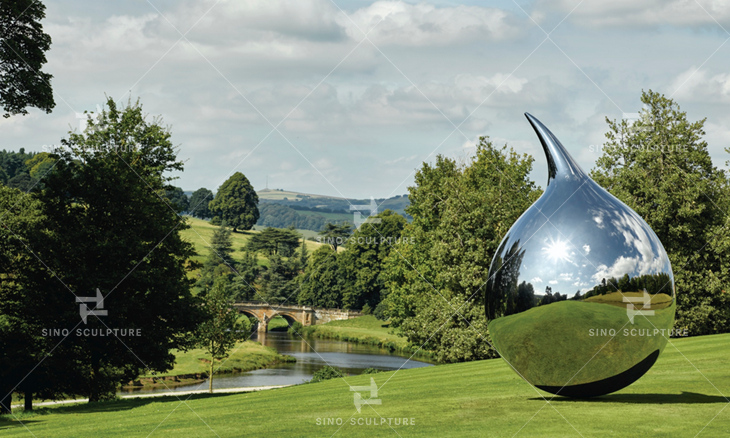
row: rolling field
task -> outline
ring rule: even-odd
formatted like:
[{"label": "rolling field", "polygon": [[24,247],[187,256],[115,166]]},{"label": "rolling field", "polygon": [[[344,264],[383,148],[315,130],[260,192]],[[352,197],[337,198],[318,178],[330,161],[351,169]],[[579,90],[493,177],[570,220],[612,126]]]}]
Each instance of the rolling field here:
[{"label": "rolling field", "polygon": [[[730,412],[726,395],[730,395],[730,373],[726,370],[730,356],[730,334],[683,339],[674,339],[651,370],[636,383],[616,393],[589,400],[555,398],[532,387],[520,378],[500,359],[364,375],[254,393],[189,396],[180,400],[174,397],[123,400],[105,403],[43,408],[27,414],[20,410],[13,416],[3,416],[0,420],[0,434],[4,437],[46,436],[59,437],[233,437],[278,435],[296,437],[371,437],[375,436],[412,437],[567,437],[717,437],[730,435]],[[350,385],[367,386],[372,378],[376,381],[379,404],[362,405],[358,414]],[[365,390],[358,392],[366,400],[370,394]]]}]

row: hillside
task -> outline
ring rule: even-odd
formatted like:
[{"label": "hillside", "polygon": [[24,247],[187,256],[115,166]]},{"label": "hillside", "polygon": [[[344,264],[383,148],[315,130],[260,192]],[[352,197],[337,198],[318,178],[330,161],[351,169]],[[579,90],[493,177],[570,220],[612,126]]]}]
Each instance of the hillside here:
[{"label": "hillside", "polygon": [[[349,207],[354,206],[371,206],[371,199],[349,199],[320,195],[308,194],[278,189],[266,189],[258,191],[260,216],[257,225],[284,228],[291,226],[301,229],[320,231],[326,223],[354,223],[354,211]],[[386,199],[382,198],[374,200],[379,212],[389,208],[409,219],[411,218],[405,214],[405,209],[408,205],[408,199],[406,195],[402,195]],[[369,210],[365,210],[360,213],[365,216],[369,214]]]}]

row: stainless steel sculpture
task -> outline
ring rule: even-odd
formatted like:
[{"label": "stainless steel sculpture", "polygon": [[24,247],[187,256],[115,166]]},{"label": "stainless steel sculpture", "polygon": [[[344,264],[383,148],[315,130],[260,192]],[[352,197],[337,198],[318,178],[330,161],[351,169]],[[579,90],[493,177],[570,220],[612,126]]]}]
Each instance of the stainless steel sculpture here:
[{"label": "stainless steel sculpture", "polygon": [[614,392],[634,382],[650,369],[665,346],[673,325],[676,303],[673,275],[669,259],[658,237],[639,215],[589,178],[566,151],[557,138],[535,117],[525,114],[541,141],[547,158],[549,173],[548,184],[544,193],[514,224],[501,243],[492,261],[486,288],[486,312],[489,332],[494,346],[511,367],[530,383],[545,391],[569,397],[590,397]]}]

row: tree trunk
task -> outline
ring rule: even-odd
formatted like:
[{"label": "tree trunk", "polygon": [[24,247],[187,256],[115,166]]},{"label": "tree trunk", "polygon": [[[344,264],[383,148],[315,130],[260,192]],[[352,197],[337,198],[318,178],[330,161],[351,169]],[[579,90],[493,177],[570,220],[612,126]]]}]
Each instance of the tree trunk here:
[{"label": "tree trunk", "polygon": [[24,393],[24,410],[27,411],[31,411],[33,410],[33,406],[32,402],[33,400],[33,396],[32,392],[29,391]]},{"label": "tree trunk", "polygon": [[213,393],[212,383],[213,379],[213,371],[214,361],[212,356],[211,358],[210,368],[209,379],[209,393]]},{"label": "tree trunk", "polygon": [[0,403],[0,414],[7,414],[11,413],[12,391],[8,394],[4,392],[8,389],[0,389]]}]

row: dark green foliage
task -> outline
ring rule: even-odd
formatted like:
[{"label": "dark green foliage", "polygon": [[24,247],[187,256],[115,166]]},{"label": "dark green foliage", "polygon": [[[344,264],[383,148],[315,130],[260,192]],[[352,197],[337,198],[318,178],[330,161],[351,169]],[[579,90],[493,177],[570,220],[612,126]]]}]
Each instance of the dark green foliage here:
[{"label": "dark green foliage", "polygon": [[74,391],[96,401],[113,397],[116,385],[134,379],[142,372],[171,370],[175,359],[170,349],[185,349],[193,344],[191,333],[201,321],[202,315],[198,300],[192,296],[185,266],[193,251],[192,245],[181,239],[178,231],[188,226],[156,195],[168,186],[169,178],[163,175],[183,169],[170,140],[171,133],[157,120],[147,121],[138,102],[120,108],[112,99],[108,99],[105,110],[95,119],[89,119],[89,129],[82,133],[70,133],[58,155],[58,163],[45,180],[46,184],[39,196],[54,236],[44,259],[60,281],[44,292],[50,297],[60,295],[65,299],[54,310],[70,317],[59,328],[72,328],[79,324],[79,306],[73,296],[91,296],[97,288],[105,296],[104,308],[109,310],[108,317],[90,317],[84,328],[95,329],[117,328],[139,329],[143,336],[125,338],[123,343],[115,337],[70,337],[63,342],[73,347],[74,354],[64,358],[65,369],[72,369],[76,375]]},{"label": "dark green foliage", "polygon": [[310,383],[315,383],[331,379],[344,377],[346,375],[338,368],[329,366],[325,366],[314,373]]},{"label": "dark green foliage", "polygon": [[214,199],[213,193],[209,190],[205,188],[201,188],[192,193],[190,198],[188,211],[190,215],[203,219],[211,218],[212,214],[209,208],[210,201]]},{"label": "dark green foliage", "polygon": [[388,304],[382,301],[374,308],[373,312],[373,316],[375,316],[378,320],[385,321],[389,319],[388,308]]},{"label": "dark green foliage", "polygon": [[341,303],[342,290],[344,278],[341,274],[338,259],[339,255],[328,246],[322,246],[313,252],[310,262],[306,268],[303,275],[300,279],[301,287],[299,292],[298,301],[300,305],[303,305],[326,308],[341,308]]},{"label": "dark green foliage", "polygon": [[197,290],[206,290],[216,285],[228,298],[237,301],[256,299],[257,292],[253,284],[258,274],[259,270],[257,259],[254,253],[247,251],[241,263],[237,263],[231,255],[233,251],[231,236],[231,230],[223,224],[215,230],[210,241],[210,251],[203,264],[199,278],[196,283]]},{"label": "dark green foliage", "polygon": [[37,181],[32,178],[29,174],[25,173],[21,173],[8,180],[7,185],[8,187],[15,188],[23,192],[28,192],[35,186]]},{"label": "dark green foliage", "polygon": [[371,367],[364,370],[363,371],[361,374],[365,375],[366,374],[374,374],[382,372],[382,371]]},{"label": "dark green foliage", "polygon": [[22,173],[29,174],[31,170],[26,163],[31,162],[37,153],[31,152],[26,153],[24,148],[20,148],[18,152],[7,151],[5,150],[0,151],[0,174],[5,174],[5,182],[10,179]]},{"label": "dark green foliage", "polygon": [[383,277],[390,292],[386,299],[391,325],[414,346],[433,351],[435,359],[442,362],[454,362],[488,358],[496,355],[488,344],[483,287],[488,278],[487,268],[502,238],[516,220],[539,196],[540,192],[528,177],[533,161],[529,156],[516,154],[513,150],[495,147],[486,137],[481,137],[475,156],[466,166],[439,155],[434,165],[425,163],[415,176],[415,186],[409,188],[411,205],[406,210],[414,219],[403,231],[403,239],[388,255]]},{"label": "dark green foliage", "polygon": [[343,287],[342,304],[344,309],[364,309],[366,304],[369,309],[374,309],[385,296],[385,280],[381,274],[384,262],[393,247],[397,245],[402,231],[406,224],[405,218],[390,210],[386,210],[372,217],[357,230],[353,234],[352,238],[348,241],[347,248],[340,259],[341,265],[341,270],[345,283]]},{"label": "dark green foliage", "polygon": [[[260,217],[256,224],[267,227],[282,228],[293,227],[299,229],[304,229],[316,231],[320,231],[331,220],[326,215],[331,211],[319,209],[308,209],[305,211],[311,211],[315,213],[309,214],[300,213],[301,209],[286,205],[282,205],[277,202],[269,201],[262,201],[259,206]],[[343,211],[343,216],[352,219],[351,215]]]},{"label": "dark green foliage", "polygon": [[241,172],[237,172],[221,185],[215,197],[209,204],[210,211],[233,227],[234,233],[237,229],[248,230],[252,228],[259,218],[259,212],[257,207],[258,201],[258,196],[247,178]]},{"label": "dark green foliage", "polygon": [[327,223],[319,234],[321,237],[320,242],[322,243],[331,245],[334,250],[337,251],[338,246],[344,245],[349,237],[352,233],[352,228],[350,224],[339,224]]},{"label": "dark green foliage", "polygon": [[261,252],[267,255],[272,255],[277,254],[283,257],[289,257],[293,255],[298,245],[301,235],[293,229],[279,229],[268,227],[259,233],[253,234],[247,244],[247,249],[254,252]]},{"label": "dark green foliage", "polygon": [[301,268],[297,259],[295,258],[284,259],[276,253],[269,257],[269,267],[262,272],[260,277],[261,295],[262,299],[269,303],[296,303],[299,288],[299,284],[296,277],[299,275]]},{"label": "dark green foliage", "polygon": [[175,211],[179,213],[187,211],[189,204],[188,197],[180,187],[168,187],[164,192],[164,196]]},{"label": "dark green foliage", "polygon": [[[624,119],[620,122],[608,120],[607,142],[603,146],[603,152],[591,177],[641,215],[656,233],[667,251],[674,271],[678,305],[675,325],[676,329],[686,329],[693,335],[730,331],[730,296],[727,292],[730,281],[730,259],[726,258],[730,250],[730,215],[730,189],[726,173],[714,167],[704,139],[704,119],[692,123],[674,101],[652,91],[642,92],[641,100],[646,108],[640,112],[640,119],[631,126]],[[619,279],[619,289],[623,279]]]},{"label": "dark green foliage", "polygon": [[4,117],[19,114],[28,114],[26,107],[35,107],[49,113],[55,105],[50,81],[53,76],[40,70],[47,61],[45,54],[51,46],[51,37],[43,31],[43,27],[40,22],[45,16],[45,6],[37,0],[0,0],[0,36],[2,40],[0,48],[0,102],[5,112]]}]

